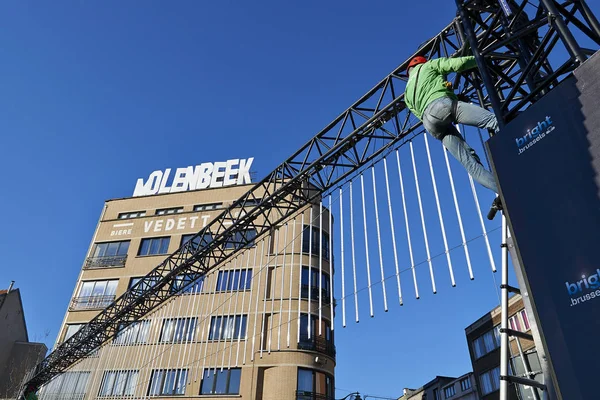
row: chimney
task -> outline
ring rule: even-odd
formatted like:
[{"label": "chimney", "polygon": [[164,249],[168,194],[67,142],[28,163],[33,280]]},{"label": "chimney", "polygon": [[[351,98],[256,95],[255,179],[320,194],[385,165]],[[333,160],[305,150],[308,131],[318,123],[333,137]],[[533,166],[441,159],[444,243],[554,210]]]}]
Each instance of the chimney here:
[{"label": "chimney", "polygon": [[12,281],[11,282],[8,288],[7,293],[10,293],[12,289],[15,282],[14,280]]}]

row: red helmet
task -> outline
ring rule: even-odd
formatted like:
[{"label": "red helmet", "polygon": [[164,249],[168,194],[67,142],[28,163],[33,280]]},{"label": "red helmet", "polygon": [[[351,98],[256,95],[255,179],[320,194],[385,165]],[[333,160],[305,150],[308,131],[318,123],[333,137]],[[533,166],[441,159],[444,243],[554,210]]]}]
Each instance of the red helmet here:
[{"label": "red helmet", "polygon": [[420,64],[422,64],[427,62],[427,60],[425,57],[421,56],[417,56],[413,58],[412,58],[408,65],[407,70],[411,69],[410,68]]}]

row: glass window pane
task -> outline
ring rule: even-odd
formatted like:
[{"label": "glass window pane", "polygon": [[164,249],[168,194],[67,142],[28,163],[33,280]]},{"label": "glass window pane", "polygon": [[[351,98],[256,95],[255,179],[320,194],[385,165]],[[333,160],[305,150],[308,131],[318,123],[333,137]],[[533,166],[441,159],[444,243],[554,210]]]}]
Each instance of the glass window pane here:
[{"label": "glass window pane", "polygon": [[298,391],[313,392],[313,372],[310,370],[298,368]]},{"label": "glass window pane", "polygon": [[148,255],[149,253],[150,244],[150,240],[148,239],[143,239],[141,243],[140,248],[138,255]]},{"label": "glass window pane", "polygon": [[227,392],[227,384],[228,370],[224,369],[222,370],[224,371],[218,370],[217,369],[216,376],[216,382],[214,394],[226,394]]},{"label": "glass window pane", "polygon": [[107,285],[107,281],[98,281],[100,282],[95,282],[91,295],[94,296],[102,296],[104,293]]},{"label": "glass window pane", "polygon": [[187,370],[179,370],[179,371],[175,388],[175,394],[177,394],[181,395],[185,394],[185,390],[187,377]]},{"label": "glass window pane", "polygon": [[102,244],[97,244],[94,252],[93,257],[100,257],[104,256],[107,248],[107,244],[105,243],[100,243]]},{"label": "glass window pane", "polygon": [[176,370],[167,370],[165,373],[165,379],[164,384],[162,390],[162,394],[173,394],[175,385],[176,374]]},{"label": "glass window pane", "polygon": [[104,295],[107,296],[112,296],[116,294],[116,290],[118,282],[117,280],[107,281],[107,286]]},{"label": "glass window pane", "polygon": [[158,239],[151,239],[150,242],[151,242],[150,245],[149,254],[158,254],[160,249],[160,240]]},{"label": "glass window pane", "polygon": [[128,251],[130,242],[128,241],[123,241],[125,242],[121,242],[117,252],[117,255],[126,255]]},{"label": "glass window pane", "polygon": [[162,238],[161,241],[160,254],[164,254],[168,253],[168,249],[170,240],[170,238]]},{"label": "glass window pane", "polygon": [[79,295],[81,297],[87,297],[92,295],[92,291],[94,287],[95,282],[84,282],[82,285]]},{"label": "glass window pane", "polygon": [[230,370],[230,376],[229,381],[228,394],[239,394],[241,375],[241,368],[235,368]]},{"label": "glass window pane", "polygon": [[201,385],[201,389],[200,394],[212,394],[213,392],[213,388],[215,379],[215,375],[213,374],[211,369],[204,370],[204,374]]},{"label": "glass window pane", "polygon": [[113,256],[117,254],[117,251],[119,247],[119,242],[112,242],[108,244],[108,247],[106,251],[106,256]]},{"label": "glass window pane", "polygon": [[530,327],[527,314],[525,310],[522,310],[520,313],[523,320],[523,322],[525,330],[529,330],[530,328]]}]

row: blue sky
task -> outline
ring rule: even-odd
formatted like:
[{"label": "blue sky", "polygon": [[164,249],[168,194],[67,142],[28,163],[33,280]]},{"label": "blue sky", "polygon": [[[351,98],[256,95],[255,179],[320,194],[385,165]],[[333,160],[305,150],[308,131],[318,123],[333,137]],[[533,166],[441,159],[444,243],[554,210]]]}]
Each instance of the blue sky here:
[{"label": "blue sky", "polygon": [[[3,173],[0,207],[4,212],[0,243],[4,255],[0,275],[0,287],[6,287],[12,279],[21,291],[31,340],[44,341],[52,347],[105,199],[131,196],[137,177],[147,177],[151,171],[235,158],[255,157],[253,169],[261,179],[408,57],[423,42],[439,32],[456,14],[453,1],[384,1],[373,4],[338,0],[325,2],[310,1],[295,5],[278,2],[187,1],[169,2],[64,1],[57,3],[4,2],[0,7],[0,73],[2,77],[0,89],[0,163]],[[485,252],[480,242],[472,257],[477,280],[470,282],[464,271],[457,274],[458,288],[442,284],[434,297],[427,285],[428,271],[424,270],[421,301],[408,299],[401,310],[395,303],[385,315],[379,307],[373,320],[363,311],[361,322],[338,332],[336,382],[339,397],[352,391],[381,396],[400,396],[403,387],[418,387],[438,375],[461,375],[471,368],[463,329],[498,303]],[[493,197],[482,189],[478,190],[486,206]],[[474,214],[465,217],[475,230],[479,223]],[[410,277],[403,273],[403,286],[410,294]],[[469,191],[463,176],[458,190]],[[440,156],[439,143],[430,140]],[[495,254],[499,257],[496,230]],[[443,272],[443,260],[435,262]],[[264,148],[265,142],[278,144]],[[498,219],[488,226],[498,227]],[[375,254],[370,261],[377,267]]]}]

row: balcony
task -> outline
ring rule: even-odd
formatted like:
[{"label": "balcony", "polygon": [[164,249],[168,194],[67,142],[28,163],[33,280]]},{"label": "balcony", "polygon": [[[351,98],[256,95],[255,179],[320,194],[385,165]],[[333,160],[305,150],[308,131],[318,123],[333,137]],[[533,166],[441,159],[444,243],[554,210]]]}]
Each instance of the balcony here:
[{"label": "balcony", "polygon": [[[314,301],[319,301],[319,293],[321,294],[322,300],[321,300],[323,304],[329,304],[331,300],[329,292],[329,288],[319,290],[319,287],[313,285],[310,289],[310,298]],[[301,299],[309,299],[309,285],[305,284],[301,284]]]},{"label": "balcony", "polygon": [[332,342],[326,340],[324,336],[312,335],[309,339],[308,334],[300,334],[300,341],[297,347],[302,350],[310,350],[319,352],[335,358],[336,353],[335,346]]},{"label": "balcony", "polygon": [[323,394],[318,394],[320,393],[305,391],[300,390],[296,391],[296,400],[332,400],[336,399],[334,397]]},{"label": "balcony", "polygon": [[115,255],[111,256],[87,257],[84,267],[85,270],[94,269],[110,268],[119,267],[124,267],[128,255]]},{"label": "balcony", "polygon": [[83,310],[104,309],[114,301],[116,296],[114,295],[106,295],[102,296],[93,296],[77,297],[72,299],[69,309],[71,311],[79,310]]}]

